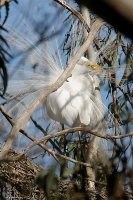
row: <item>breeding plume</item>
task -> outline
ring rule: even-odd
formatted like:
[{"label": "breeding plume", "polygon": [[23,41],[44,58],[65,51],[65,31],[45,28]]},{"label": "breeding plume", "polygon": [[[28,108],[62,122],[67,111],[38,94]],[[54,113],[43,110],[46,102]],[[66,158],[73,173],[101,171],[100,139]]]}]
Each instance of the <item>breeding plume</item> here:
[{"label": "breeding plume", "polygon": [[[47,112],[50,118],[54,120],[64,124],[70,127],[74,127],[83,125],[90,129],[94,129],[99,122],[104,119],[104,111],[108,114],[109,120],[113,122],[112,115],[108,111],[101,101],[100,92],[100,82],[99,75],[102,69],[97,66],[93,69],[92,64],[86,57],[81,57],[77,64],[75,66],[70,77],[64,83],[58,90],[52,93],[46,98],[44,103],[46,107]],[[62,64],[60,56],[58,51],[58,56],[53,53],[53,50],[49,41],[47,41],[38,49],[27,37],[26,41],[24,35],[13,30],[12,32],[13,36],[8,39],[11,44],[15,45],[18,51],[25,52],[27,56],[27,50],[30,46],[34,46],[32,51],[28,52],[29,56],[27,62],[28,63],[33,64],[37,63],[42,68],[40,73],[30,71],[22,70],[17,70],[11,69],[8,71],[11,78],[8,83],[7,94],[8,98],[15,99],[16,103],[9,111],[10,114],[13,111],[17,112],[16,118],[21,115],[26,108],[30,105],[32,101],[38,97],[41,92],[46,90],[47,87],[55,83],[55,82],[63,72],[65,68]],[[108,128],[107,127],[107,120],[104,124],[104,129]]]}]

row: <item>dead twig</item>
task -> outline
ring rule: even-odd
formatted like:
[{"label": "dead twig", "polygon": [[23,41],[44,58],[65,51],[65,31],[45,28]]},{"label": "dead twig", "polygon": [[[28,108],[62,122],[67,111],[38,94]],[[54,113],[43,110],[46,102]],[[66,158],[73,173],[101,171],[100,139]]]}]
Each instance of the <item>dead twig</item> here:
[{"label": "dead twig", "polygon": [[63,1],[61,0],[53,0],[58,3],[73,13],[83,24],[87,31],[88,33],[90,30],[90,28],[88,24],[82,15],[75,9],[71,6],[64,0]]},{"label": "dead twig", "polygon": [[11,2],[13,0],[0,0],[0,9],[2,7],[7,3]]}]

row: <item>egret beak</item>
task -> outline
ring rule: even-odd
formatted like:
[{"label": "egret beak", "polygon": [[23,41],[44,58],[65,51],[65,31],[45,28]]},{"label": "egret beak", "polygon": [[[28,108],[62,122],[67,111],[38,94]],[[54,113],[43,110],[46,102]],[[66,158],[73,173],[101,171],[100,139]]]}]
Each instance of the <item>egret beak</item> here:
[{"label": "egret beak", "polygon": [[99,65],[94,63],[89,60],[86,61],[84,61],[84,64],[87,66],[91,67],[93,71],[94,71],[99,74],[103,75],[103,76],[111,79],[112,80],[116,80],[105,72],[107,71],[104,72],[105,68],[104,70],[103,66]]},{"label": "egret beak", "polygon": [[103,69],[104,68],[100,65],[94,63],[88,60],[89,61],[84,61],[84,64],[88,66],[91,66],[93,70]]},{"label": "egret beak", "polygon": [[87,60],[88,61],[84,61],[84,64],[88,66],[92,66],[93,64],[91,61]]}]

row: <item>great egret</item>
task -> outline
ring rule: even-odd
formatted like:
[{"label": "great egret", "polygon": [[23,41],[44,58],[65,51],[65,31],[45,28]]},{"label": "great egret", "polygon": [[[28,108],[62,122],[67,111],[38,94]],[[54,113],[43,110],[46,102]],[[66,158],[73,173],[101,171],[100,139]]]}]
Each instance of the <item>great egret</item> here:
[{"label": "great egret", "polygon": [[[102,103],[100,93],[100,80],[98,76],[100,73],[99,67],[97,64],[94,68],[91,62],[85,57],[81,57],[81,58],[74,68],[71,75],[58,90],[48,95],[44,103],[48,114],[50,118],[54,120],[64,124],[70,127],[85,126],[92,130],[98,131],[104,134],[104,132],[108,127],[108,121],[104,120],[105,118],[103,110],[109,111]],[[50,54],[51,50],[49,50],[50,44],[47,40],[44,46],[38,48],[36,45],[30,53],[29,60],[33,64],[38,63],[41,68],[41,73],[38,73],[24,70],[16,70],[14,74],[9,69],[9,73],[11,78],[8,83],[8,87],[6,92],[8,96],[9,96],[16,101],[16,105],[15,105],[9,110],[9,114],[12,112],[17,111],[16,121],[18,116],[21,116],[28,106],[39,96],[42,91],[46,92],[45,91],[47,87],[55,83],[55,82],[63,72],[64,70],[56,54],[54,56]],[[87,151],[88,151],[85,162],[91,165],[93,161],[93,157],[99,155],[104,154],[101,152],[107,150],[107,146],[103,145],[103,140],[98,137],[90,136],[90,142],[87,146]],[[30,40],[26,40],[21,33],[12,32],[16,36],[13,38],[8,38],[17,48],[19,50],[27,53],[26,49],[34,45]],[[95,180],[95,174],[92,168],[88,169],[87,167],[87,173],[89,177],[93,180]],[[113,118],[112,116],[108,111],[108,116],[112,124],[113,122]],[[89,182],[90,187],[94,187],[94,182]],[[18,39],[13,42],[14,38]]]},{"label": "great egret", "polygon": [[[81,126],[85,126],[93,130],[97,130],[103,133],[108,128],[107,124],[109,120],[103,122],[105,118],[103,110],[108,110],[102,103],[100,93],[100,79],[98,78],[99,70],[95,70],[100,67],[97,65],[93,67],[89,60],[82,56],[79,62],[75,66],[70,77],[65,82],[56,92],[54,92],[47,96],[44,103],[48,114],[51,118],[66,125],[70,127]],[[26,110],[37,97],[51,85],[57,80],[64,70],[59,59],[61,57],[52,54],[51,48],[50,44],[48,40],[43,45],[38,48],[28,37],[25,41],[25,35],[10,30],[14,35],[7,39],[19,50],[27,54],[27,49],[32,46],[35,46],[29,53],[27,63],[33,64],[37,63],[41,68],[40,73],[23,70],[16,70],[14,74],[9,69],[9,73],[11,78],[8,83],[8,87],[6,92],[8,96],[9,96],[16,101],[16,105],[14,105],[9,111],[9,115],[12,111],[14,115],[17,110],[16,121],[19,116],[23,115],[24,110]],[[103,140],[97,137],[95,141],[97,141],[95,146],[99,146]],[[109,113],[108,117],[113,124],[113,116]]]},{"label": "great egret", "polygon": [[91,130],[93,128],[94,120],[99,114],[98,109],[95,104],[95,98],[94,93],[96,88],[99,89],[99,84],[97,88],[96,84],[96,78],[98,81],[98,77],[95,75],[88,72],[91,71],[86,64],[86,63],[90,61],[84,57],[81,57],[81,58],[75,67],[70,78],[55,92],[54,92],[47,97],[45,101],[46,108],[49,116],[56,121],[60,122],[70,127],[73,127],[81,125],[89,126]]},{"label": "great egret", "polygon": [[[46,107],[47,112],[51,119],[62,123],[70,127],[73,127],[83,125],[93,129],[96,127],[98,122],[104,119],[104,114],[101,110],[100,107],[107,112],[108,112],[111,123],[113,122],[113,118],[111,114],[106,107],[102,104],[99,89],[100,91],[100,80],[98,77],[99,73],[106,76],[106,70],[104,74],[102,67],[97,66],[92,67],[93,63],[86,58],[82,57],[75,66],[72,72],[72,75],[68,79],[59,89],[48,96],[44,102]],[[30,104],[40,93],[43,89],[45,91],[46,87],[52,85],[57,80],[64,70],[64,69],[59,61],[59,56],[49,54],[54,51],[53,50],[50,45],[49,41],[46,41],[44,46],[38,48],[36,45],[29,55],[30,63],[38,63],[42,68],[41,73],[35,73],[30,71],[22,70],[17,70],[13,74],[11,69],[8,74],[11,74],[11,79],[8,83],[7,94],[10,94],[11,98],[16,100],[16,104],[9,111],[10,114],[13,110],[17,111],[17,116],[20,116],[23,112]],[[20,51],[25,52],[30,46],[34,45],[28,37],[25,41],[25,36],[21,33],[15,31],[11,29],[13,35],[7,39]],[[108,128],[107,127],[106,123],[104,123],[104,129]]]},{"label": "great egret", "polygon": [[[81,58],[73,70],[71,75],[58,90],[50,94],[46,99],[44,103],[46,107],[47,112],[50,118],[54,120],[62,123],[70,127],[74,127],[82,125],[86,126],[91,129],[95,128],[98,121],[104,119],[104,114],[99,108],[101,105],[107,113],[107,108],[102,104],[101,99],[97,99],[96,94],[96,89],[100,95],[100,80],[95,72],[92,67],[87,65],[91,62],[86,58],[81,56]],[[47,65],[43,64],[43,69],[48,73],[45,75],[24,70],[18,70],[13,74],[9,69],[9,73],[11,73],[11,80],[9,80],[8,87],[6,93],[11,95],[11,100],[14,99],[16,103],[9,111],[9,113],[16,112],[16,120],[22,113],[39,94],[42,90],[46,91],[45,90],[48,86],[53,84],[58,78],[63,71],[56,62],[55,63],[51,56],[47,61]],[[108,114],[112,121],[114,120],[109,112]],[[45,53],[45,59],[48,58]],[[99,101],[97,106],[96,101]],[[37,53],[36,56],[40,56]]]}]

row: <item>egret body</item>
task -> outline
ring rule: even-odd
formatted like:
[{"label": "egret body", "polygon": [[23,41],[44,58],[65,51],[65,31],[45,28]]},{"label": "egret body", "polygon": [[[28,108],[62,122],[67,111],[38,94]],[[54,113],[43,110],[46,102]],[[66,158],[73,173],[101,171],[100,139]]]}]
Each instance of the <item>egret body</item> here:
[{"label": "egret body", "polygon": [[94,119],[96,113],[94,114],[96,107],[95,103],[94,102],[94,97],[96,85],[96,80],[98,80],[97,76],[93,74],[90,75],[88,66],[84,63],[88,61],[85,57],[81,57],[81,58],[77,64],[72,72],[72,75],[64,83],[58,90],[52,93],[46,98],[45,103],[47,111],[49,117],[70,127],[73,127],[81,125],[89,126],[89,128],[92,128]]}]

